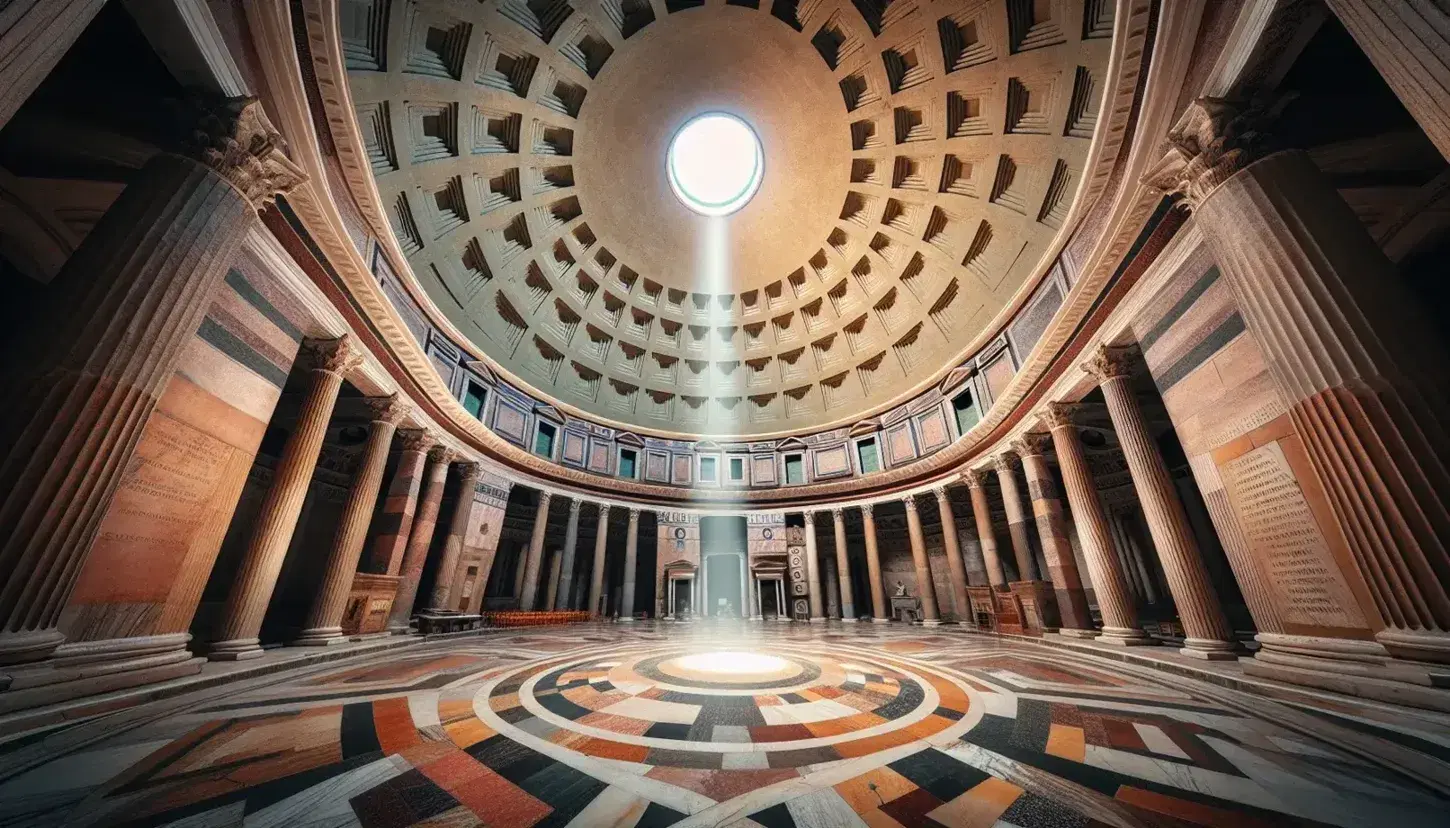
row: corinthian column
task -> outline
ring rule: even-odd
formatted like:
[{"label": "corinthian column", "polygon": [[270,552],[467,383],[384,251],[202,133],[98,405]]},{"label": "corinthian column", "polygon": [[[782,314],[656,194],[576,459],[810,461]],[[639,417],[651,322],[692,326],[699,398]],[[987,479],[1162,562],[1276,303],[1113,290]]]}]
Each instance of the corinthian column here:
[{"label": "corinthian column", "polygon": [[1119,557],[1115,554],[1110,529],[1072,416],[1073,406],[1054,403],[1049,405],[1044,417],[1052,437],[1079,540],[1098,602],[1104,625],[1099,642],[1125,645],[1156,644],[1140,628],[1135,604],[1128,592]]},{"label": "corinthian column", "polygon": [[456,607],[449,606],[449,597],[453,589],[473,506],[475,490],[481,468],[477,462],[458,463],[459,483],[456,506],[451,519],[448,533],[428,604],[429,611],[454,611]]},{"label": "corinthian column", "polygon": [[1068,536],[1056,484],[1044,455],[1051,442],[1051,436],[1044,434],[1025,434],[1012,444],[1022,461],[1040,541],[1053,586],[1062,623],[1061,633],[1070,637],[1089,638],[1096,636],[1087,603],[1086,597]]},{"label": "corinthian column", "polygon": [[835,550],[840,588],[840,603],[843,622],[857,622],[857,618],[854,603],[848,554],[843,510],[839,508],[832,509]]},{"label": "corinthian column", "polygon": [[621,593],[621,603],[620,620],[633,622],[634,618],[634,607],[637,557],[639,510],[635,508],[629,508],[624,564],[623,583]]},{"label": "corinthian column", "polygon": [[211,647],[208,656],[211,660],[244,660],[262,655],[258,636],[308,490],[344,376],[362,363],[363,355],[345,338],[305,345],[311,365],[308,371],[308,386],[294,429],[286,443],[256,521],[256,527],[233,582],[223,613],[219,639]]},{"label": "corinthian column", "polygon": [[[1450,445],[1450,355],[1392,264],[1305,152],[1280,152],[1255,160],[1254,126],[1266,114],[1212,99],[1194,103],[1169,136],[1173,150],[1155,170],[1149,182],[1184,193],[1233,292],[1246,325],[1264,351],[1266,367],[1286,405],[1307,462],[1343,535],[1383,626],[1375,638],[1393,654],[1416,660],[1450,662]],[[1335,10],[1395,23],[1386,38],[1403,38],[1415,13],[1445,22],[1446,14],[1425,4],[1387,0],[1373,16],[1362,3],[1334,3]],[[1437,70],[1420,78],[1427,89],[1444,85],[1444,54]],[[1406,49],[1405,61],[1422,58],[1425,52]],[[1424,35],[1445,43],[1445,30]]]},{"label": "corinthian column", "polygon": [[1098,379],[1127,462],[1136,493],[1187,636],[1183,654],[1206,659],[1236,659],[1236,645],[1183,508],[1156,443],[1145,426],[1137,399],[1129,381],[1130,367],[1127,353],[1102,347],[1083,368]]},{"label": "corinthian column", "polygon": [[923,626],[940,626],[940,617],[929,560],[925,546],[925,540],[915,496],[909,495],[902,500],[906,510],[909,538],[920,599],[922,606]]},{"label": "corinthian column", "polygon": [[[141,434],[185,347],[195,335],[224,275],[233,264],[258,210],[305,179],[301,171],[284,156],[282,143],[255,100],[228,101],[200,119],[189,156],[159,152],[140,169],[49,286],[45,302],[33,311],[0,361],[8,391],[0,407],[0,665],[46,658],[65,637],[55,627],[117,487],[127,472]],[[20,39],[21,54],[26,41],[41,42],[33,31]]]},{"label": "corinthian column", "polygon": [[571,599],[579,528],[579,521],[581,502],[577,497],[570,500],[561,568],[561,576],[556,598],[552,609],[559,610],[572,609],[569,605]]},{"label": "corinthian column", "polygon": [[863,520],[863,532],[865,540],[868,574],[872,599],[873,623],[888,623],[887,604],[882,578],[877,536],[872,503],[860,506]]},{"label": "corinthian column", "polygon": [[[599,618],[601,614],[600,606],[606,562],[609,506],[602,503],[599,507],[589,590],[589,611],[592,618]],[[698,615],[698,606],[695,610]]]},{"label": "corinthian column", "polygon": [[815,528],[815,517],[812,511],[804,511],[807,573],[809,594],[810,621],[822,623],[826,620],[824,616],[821,570]]},{"label": "corinthian column", "polygon": [[432,543],[445,487],[448,470],[454,456],[452,451],[442,446],[435,446],[427,453],[429,462],[415,519],[399,572],[400,578],[389,618],[388,629],[395,634],[404,634],[408,632],[420,580]]},{"label": "corinthian column", "polygon": [[395,396],[367,401],[373,414],[361,463],[353,479],[335,537],[324,570],[322,583],[303,630],[294,644],[308,646],[325,646],[345,641],[340,624],[379,493],[383,471],[396,427],[407,413],[407,408]]},{"label": "corinthian column", "polygon": [[947,489],[942,485],[933,490],[942,527],[944,548],[948,562],[952,593],[953,611],[958,622],[971,618],[971,612],[966,590],[967,584],[967,576]]},{"label": "corinthian column", "polygon": [[545,535],[547,530],[548,514],[552,496],[551,492],[541,490],[536,508],[530,541],[524,565],[523,580],[520,596],[520,610],[531,611],[536,609],[538,590],[543,561]]},{"label": "corinthian column", "polygon": [[1037,564],[1031,548],[1027,518],[1012,464],[1014,457],[1011,452],[1005,452],[996,456],[993,461],[1001,490],[1008,521],[1009,534],[1017,567],[1018,580],[1023,581],[1040,581]]},{"label": "corinthian column", "polygon": [[1007,589],[1007,579],[1000,559],[985,488],[988,471],[983,469],[971,469],[964,474],[971,496],[973,512],[983,557],[983,561],[988,577],[989,583],[994,590],[1001,591]]}]

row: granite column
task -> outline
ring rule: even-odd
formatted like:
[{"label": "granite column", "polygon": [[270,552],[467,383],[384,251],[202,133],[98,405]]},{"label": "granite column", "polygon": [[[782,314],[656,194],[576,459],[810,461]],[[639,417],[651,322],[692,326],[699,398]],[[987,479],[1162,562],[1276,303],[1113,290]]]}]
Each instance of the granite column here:
[{"label": "granite column", "polygon": [[263,655],[258,637],[314,473],[328,425],[345,375],[360,365],[363,357],[347,336],[336,340],[306,344],[311,365],[307,370],[308,385],[296,423],[284,447],[256,521],[256,525],[225,604],[218,640],[211,645],[207,656],[212,660],[245,660]]},{"label": "granite column", "polygon": [[915,495],[908,495],[903,500],[907,518],[908,532],[922,611],[922,621],[924,626],[938,626],[941,622],[929,558],[925,546],[925,539]]},{"label": "granite column", "polygon": [[457,608],[449,605],[449,597],[455,585],[454,580],[457,575],[474,502],[475,489],[482,468],[476,462],[466,462],[458,465],[459,483],[456,502],[434,584],[427,607],[430,612],[454,612]]},{"label": "granite column", "polygon": [[417,511],[399,572],[400,578],[389,618],[388,629],[395,634],[404,634],[408,632],[421,577],[433,540],[449,468],[454,456],[452,451],[441,446],[435,446],[428,452],[428,464]]},{"label": "granite column", "polygon": [[834,534],[835,552],[837,563],[837,571],[840,587],[840,601],[842,620],[850,622],[857,621],[851,577],[843,509],[836,508],[832,510]]},{"label": "granite column", "polygon": [[821,576],[821,563],[819,557],[814,512],[806,511],[803,516],[805,523],[805,549],[809,595],[810,621],[820,623],[825,622],[824,609],[823,580]]},{"label": "granite column", "polygon": [[558,594],[552,608],[556,610],[572,609],[571,602],[579,528],[580,510],[582,503],[577,497],[570,501],[561,567],[561,575]]},{"label": "granite column", "polygon": [[592,618],[598,618],[602,615],[600,605],[606,564],[607,542],[610,507],[606,504],[600,504],[598,511],[597,524],[588,595],[588,609]]},{"label": "granite column", "polygon": [[636,580],[639,513],[637,508],[630,508],[628,516],[620,617],[621,621],[633,621]]},{"label": "granite column", "polygon": [[1099,380],[1117,436],[1122,446],[1136,493],[1187,636],[1182,653],[1204,659],[1236,659],[1237,648],[1183,508],[1156,443],[1147,430],[1136,395],[1131,386],[1129,356],[1121,350],[1101,348],[1084,368]]},{"label": "granite column", "polygon": [[1045,458],[1045,452],[1052,443],[1050,434],[1024,434],[1012,444],[1022,461],[1039,536],[1062,623],[1061,634],[1071,637],[1090,638],[1096,635],[1081,579],[1068,535],[1056,483]]},{"label": "granite column", "polygon": [[932,491],[936,500],[943,536],[944,549],[948,562],[953,612],[958,622],[962,623],[970,619],[972,615],[966,590],[968,579],[948,492],[946,486],[939,486]]},{"label": "granite column", "polygon": [[882,575],[877,536],[872,503],[860,506],[863,520],[863,532],[865,541],[868,576],[872,601],[873,623],[889,623],[888,609]]},{"label": "granite column", "polygon": [[967,470],[965,477],[971,496],[974,518],[978,532],[978,537],[990,586],[997,591],[1007,590],[1007,579],[1000,559],[985,488],[986,480],[989,473],[985,470]]},{"label": "granite column", "polygon": [[1096,485],[1085,458],[1077,427],[1072,418],[1073,406],[1053,403],[1049,405],[1045,417],[1062,472],[1064,485],[1081,546],[1103,620],[1100,642],[1124,645],[1139,645],[1157,643],[1141,630],[1135,604],[1126,585],[1120,559],[1114,550],[1110,528],[1097,493]]},{"label": "granite column", "polygon": [[368,401],[373,415],[361,462],[354,476],[334,540],[324,569],[323,580],[303,629],[294,645],[323,646],[344,642],[341,624],[351,586],[365,543],[367,531],[379,496],[384,468],[396,428],[408,410],[395,396]]},{"label": "granite column", "polygon": [[997,456],[993,462],[997,474],[1006,512],[1010,537],[1019,581],[1037,581],[1041,579],[1031,546],[1028,523],[1012,463],[1014,458],[1010,451]]},{"label": "granite column", "polygon": [[520,610],[531,611],[538,609],[538,591],[543,563],[545,536],[547,529],[549,508],[552,500],[552,493],[541,490],[536,508],[530,541],[524,563],[521,588],[519,595]]}]

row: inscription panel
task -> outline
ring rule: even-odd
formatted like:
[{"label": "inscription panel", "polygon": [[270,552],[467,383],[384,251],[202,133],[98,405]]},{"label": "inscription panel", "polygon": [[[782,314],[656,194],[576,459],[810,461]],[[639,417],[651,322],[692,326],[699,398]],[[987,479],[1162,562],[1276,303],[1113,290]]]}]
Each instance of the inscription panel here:
[{"label": "inscription panel", "polygon": [[1293,470],[1277,441],[1255,449],[1221,466],[1225,486],[1239,518],[1250,553],[1259,561],[1280,602],[1280,612],[1287,623],[1321,627],[1364,628],[1367,623],[1332,556]]}]

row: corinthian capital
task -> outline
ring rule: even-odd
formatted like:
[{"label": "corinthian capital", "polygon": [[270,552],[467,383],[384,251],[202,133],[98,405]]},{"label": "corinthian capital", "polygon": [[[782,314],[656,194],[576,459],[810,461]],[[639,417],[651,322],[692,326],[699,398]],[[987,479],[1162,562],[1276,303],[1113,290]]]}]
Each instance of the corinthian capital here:
[{"label": "corinthian capital", "polygon": [[332,340],[306,340],[302,347],[311,360],[313,369],[345,376],[361,365],[365,355],[357,346],[351,336],[346,335]]},{"label": "corinthian capital", "polygon": [[1073,403],[1052,402],[1043,408],[1040,418],[1041,423],[1050,429],[1066,426],[1075,426],[1074,416],[1078,406]]},{"label": "corinthian capital", "polygon": [[990,469],[986,468],[969,468],[963,474],[963,478],[969,489],[981,489],[985,487],[992,473]]},{"label": "corinthian capital", "polygon": [[363,401],[370,413],[372,422],[388,424],[397,427],[409,414],[408,402],[399,398],[399,394],[395,393],[386,397],[368,398]]},{"label": "corinthian capital", "polygon": [[196,104],[190,142],[192,154],[202,163],[224,177],[258,210],[265,208],[276,196],[288,194],[307,179],[305,172],[285,154],[285,142],[269,121],[260,102],[254,97],[238,97],[211,103]]},{"label": "corinthian capital", "polygon": [[1012,448],[1020,457],[1037,456],[1044,455],[1051,446],[1051,435],[1043,433],[1025,433],[1011,443]]},{"label": "corinthian capital", "polygon": [[1167,135],[1169,147],[1166,155],[1143,174],[1142,183],[1169,193],[1182,193],[1191,209],[1195,209],[1223,182],[1267,152],[1264,125],[1277,117],[1292,97],[1283,96],[1272,102],[1260,101],[1238,102],[1220,98],[1200,98],[1191,104]]},{"label": "corinthian capital", "polygon": [[1100,383],[1113,378],[1125,378],[1131,375],[1133,364],[1133,349],[1102,346],[1082,365],[1082,369],[1097,379]]}]

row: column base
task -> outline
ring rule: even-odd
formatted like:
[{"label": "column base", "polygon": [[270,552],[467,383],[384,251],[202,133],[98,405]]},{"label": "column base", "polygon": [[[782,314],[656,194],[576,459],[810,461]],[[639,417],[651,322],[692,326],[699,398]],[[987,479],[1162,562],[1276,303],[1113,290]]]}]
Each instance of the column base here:
[{"label": "column base", "polygon": [[843,623],[859,623],[859,618],[855,617],[844,617],[840,619]]},{"label": "column base", "polygon": [[813,624],[824,624],[828,619],[822,616],[823,617],[813,617],[809,619],[809,622]]},{"label": "column base", "polygon": [[303,630],[296,639],[291,642],[291,646],[318,647],[327,647],[347,643],[348,639],[343,633],[341,627],[332,627]]},{"label": "column base", "polygon": [[1379,701],[1450,713],[1450,694],[1444,690],[1450,686],[1450,671],[1439,665],[1373,656],[1370,650],[1379,648],[1375,642],[1342,640],[1343,655],[1336,657],[1324,657],[1306,654],[1308,649],[1294,646],[1294,642],[1275,640],[1304,638],[1308,642],[1318,643],[1337,640],[1260,634],[1259,639],[1270,638],[1274,643],[1266,643],[1253,657],[1239,659],[1247,675]]},{"label": "column base", "polygon": [[1095,642],[1127,647],[1140,646],[1158,646],[1161,642],[1153,638],[1140,629],[1112,628],[1104,627]]},{"label": "column base", "polygon": [[1187,656],[1204,660],[1237,660],[1241,653],[1240,649],[1234,642],[1188,638],[1184,642],[1185,646],[1179,649],[1180,653]]},{"label": "column base", "polygon": [[616,620],[620,623],[633,623],[637,620],[632,616],[621,616]]},{"label": "column base", "polygon": [[747,620],[752,621],[763,621],[764,619],[763,615],[753,615],[749,616]]},{"label": "column base", "polygon": [[186,648],[190,634],[174,634],[65,644],[55,649],[55,657],[45,662],[7,668],[4,676],[8,689],[0,695],[0,714],[60,703],[80,698],[197,674],[206,660],[196,656]]},{"label": "column base", "polygon": [[1396,629],[1385,629],[1375,634],[1375,639],[1393,656],[1409,660],[1450,664],[1450,635],[1444,632]]},{"label": "column base", "polygon": [[242,661],[261,657],[264,653],[257,638],[235,639],[211,644],[206,655],[207,659],[213,661]]},{"label": "column base", "polygon": [[1098,638],[1100,632],[1095,629],[1085,629],[1064,627],[1058,629],[1057,634],[1064,637],[1083,640],[1090,640]]},{"label": "column base", "polygon": [[872,624],[887,624],[891,623],[891,619],[887,618],[877,617],[872,617]]},{"label": "column base", "polygon": [[920,624],[924,627],[937,627],[941,626],[943,622],[939,619],[923,619]]},{"label": "column base", "polygon": [[66,640],[65,635],[55,628],[14,633],[0,633],[0,665],[32,663],[46,659]]}]

